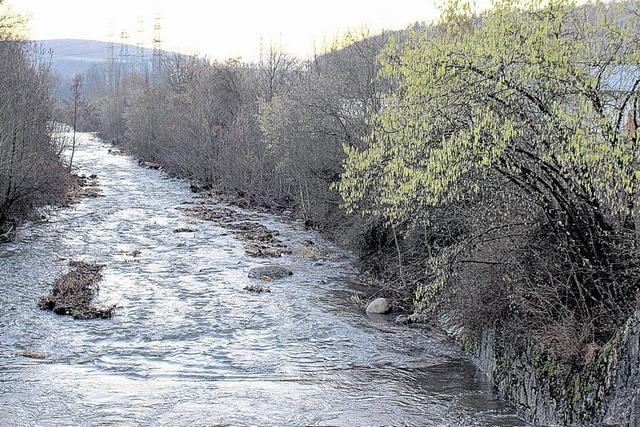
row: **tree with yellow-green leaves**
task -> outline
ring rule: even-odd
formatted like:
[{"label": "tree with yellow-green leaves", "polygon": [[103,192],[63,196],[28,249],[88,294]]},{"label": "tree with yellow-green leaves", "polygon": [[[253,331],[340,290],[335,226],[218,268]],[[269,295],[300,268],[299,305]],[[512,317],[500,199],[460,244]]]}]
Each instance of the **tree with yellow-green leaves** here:
[{"label": "tree with yellow-green leaves", "polygon": [[[392,226],[419,219],[425,210],[497,198],[496,194],[507,194],[539,213],[547,232],[562,237],[568,245],[567,280],[575,284],[563,299],[581,299],[586,307],[615,293],[607,285],[619,280],[621,254],[614,247],[635,232],[640,205],[640,136],[637,131],[640,91],[640,44],[637,36],[640,26],[638,2],[576,4],[569,0],[497,0],[489,11],[477,16],[470,5],[460,0],[449,1],[438,25],[409,33],[407,40],[389,42],[381,57],[383,78],[393,81],[393,89],[383,95],[383,110],[371,118],[372,131],[364,148],[346,147],[347,158],[340,188],[345,207],[350,211],[383,216]],[[575,265],[590,267],[584,274],[577,274]],[[530,220],[529,211],[521,215]]]},{"label": "tree with yellow-green leaves", "polygon": [[640,81],[640,45],[632,39],[640,24],[640,19],[629,15],[623,23],[604,13],[591,22],[579,15],[596,13],[595,9],[577,8],[570,0],[528,1],[505,0],[497,2],[492,10],[481,17],[475,16],[467,5],[457,1],[450,2],[439,26],[430,31],[412,33],[404,44],[390,43],[382,56],[384,76],[393,79],[400,87],[384,97],[384,112],[373,117],[374,129],[365,150],[348,149],[348,159],[341,189],[347,207],[381,213],[393,221],[411,216],[413,210],[457,201],[480,189],[474,177],[495,172],[507,178],[536,202],[570,217],[578,206],[599,211],[607,209],[616,214],[628,215],[635,209],[640,179],[638,139],[627,132],[627,116],[637,103]]}]

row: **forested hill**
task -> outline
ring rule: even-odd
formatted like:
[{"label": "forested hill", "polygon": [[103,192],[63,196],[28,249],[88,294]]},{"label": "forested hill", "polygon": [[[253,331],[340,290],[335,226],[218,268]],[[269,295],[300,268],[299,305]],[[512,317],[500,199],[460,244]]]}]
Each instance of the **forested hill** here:
[{"label": "forested hill", "polygon": [[[53,71],[65,79],[72,77],[75,73],[84,73],[93,65],[100,65],[105,64],[108,60],[110,55],[109,50],[109,43],[101,41],[73,39],[54,39],[52,40],[37,40],[36,43],[41,46],[44,51],[51,54],[52,64]],[[121,49],[130,55],[136,55],[138,47],[133,45],[122,45],[117,42],[114,46],[114,54],[118,59]],[[151,49],[143,48],[142,53],[149,61],[153,52]]]}]

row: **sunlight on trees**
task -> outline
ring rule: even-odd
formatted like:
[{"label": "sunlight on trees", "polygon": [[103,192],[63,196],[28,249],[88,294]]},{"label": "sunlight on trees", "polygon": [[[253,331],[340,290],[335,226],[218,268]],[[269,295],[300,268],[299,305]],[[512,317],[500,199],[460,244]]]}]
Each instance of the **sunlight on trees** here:
[{"label": "sunlight on trees", "polygon": [[640,143],[638,137],[640,70],[640,17],[635,2],[577,4],[569,0],[498,0],[491,9],[477,16],[468,2],[450,0],[438,25],[415,25],[405,31],[372,35],[365,29],[344,34],[307,61],[295,60],[273,44],[263,47],[257,64],[166,55],[156,75],[134,72],[116,62],[87,74],[86,87],[92,95],[81,115],[81,123],[98,123],[102,136],[140,158],[162,164],[168,173],[195,181],[204,188],[220,191],[249,205],[294,211],[309,225],[335,233],[359,251],[363,268],[389,285],[385,290],[420,310],[454,312],[461,323],[473,328],[508,319],[550,344],[560,335],[567,336],[564,354],[574,358],[588,342],[603,343],[633,309],[639,265],[638,230],[640,179]]},{"label": "sunlight on trees", "polygon": [[[412,33],[400,52],[397,43],[390,43],[383,54],[383,74],[397,82],[401,88],[384,97],[385,111],[373,118],[374,129],[366,150],[351,150],[342,190],[350,208],[365,207],[382,212],[391,219],[405,218],[422,205],[435,206],[460,200],[470,191],[480,191],[474,176],[492,172],[505,176],[536,202],[569,214],[573,203],[606,205],[615,214],[629,214],[638,191],[638,141],[627,134],[625,117],[632,109],[639,76],[625,65],[638,59],[638,46],[632,39],[638,20],[618,23],[603,15],[593,24],[578,23],[575,6],[571,2],[555,1],[541,9],[538,2],[502,1],[479,23],[466,7],[453,3],[434,34]],[[630,89],[630,94],[619,96],[609,83],[616,78]],[[594,37],[608,44],[592,42]]]}]

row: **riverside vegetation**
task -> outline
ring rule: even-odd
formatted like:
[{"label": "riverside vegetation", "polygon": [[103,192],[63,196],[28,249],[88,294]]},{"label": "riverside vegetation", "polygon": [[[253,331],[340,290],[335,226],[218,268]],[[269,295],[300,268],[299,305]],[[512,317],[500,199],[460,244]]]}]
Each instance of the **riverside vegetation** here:
[{"label": "riverside vegetation", "polygon": [[18,223],[32,212],[35,207],[50,203],[58,203],[64,200],[67,187],[72,184],[66,169],[60,160],[60,156],[66,145],[65,139],[58,136],[60,128],[52,122],[55,101],[50,92],[50,75],[46,55],[36,46],[21,39],[20,34],[23,23],[22,19],[1,11],[4,1],[0,0],[0,242],[9,238]]},{"label": "riverside vegetation", "polygon": [[533,352],[549,371],[578,375],[598,364],[620,329],[639,307],[640,243],[640,4],[635,1],[578,4],[568,0],[498,0],[480,16],[464,1],[450,0],[437,24],[419,25],[395,34],[350,33],[306,62],[290,57],[274,44],[262,50],[258,64],[166,55],[157,74],[113,62],[84,75],[85,94],[77,126],[94,131],[146,162],[161,165],[166,172],[191,180],[200,191],[209,191],[240,205],[292,213],[358,253],[362,270],[369,274],[379,294],[393,299],[395,306],[463,327],[462,345],[476,348],[484,329],[493,328],[499,345]]}]

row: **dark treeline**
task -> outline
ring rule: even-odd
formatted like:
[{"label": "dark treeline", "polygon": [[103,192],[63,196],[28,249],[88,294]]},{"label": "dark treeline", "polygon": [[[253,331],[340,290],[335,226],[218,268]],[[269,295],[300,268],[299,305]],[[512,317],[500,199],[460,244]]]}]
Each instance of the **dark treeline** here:
[{"label": "dark treeline", "polygon": [[60,155],[64,147],[63,139],[56,137],[52,116],[54,101],[50,93],[50,85],[48,59],[36,46],[20,39],[20,29],[23,23],[19,18],[2,11],[2,1],[0,1],[0,241],[14,229],[15,223],[31,212],[35,207],[60,200],[66,186],[67,174],[60,160]]},{"label": "dark treeline", "polygon": [[380,293],[394,298],[400,308],[436,315],[447,313],[473,333],[488,325],[499,325],[511,334],[532,338],[559,359],[580,365],[586,346],[602,346],[637,307],[640,274],[637,224],[640,174],[637,126],[640,79],[639,9],[636,2],[581,6],[565,0],[539,1],[500,1],[480,18],[461,2],[451,1],[438,25],[414,28],[395,35],[351,35],[311,60],[298,61],[274,47],[264,50],[257,65],[231,60],[223,63],[182,56],[164,57],[160,73],[116,72],[117,63],[86,75],[87,98],[82,120],[92,129],[142,159],[162,164],[165,170],[250,204],[291,211],[358,251],[362,267],[380,282]]}]

